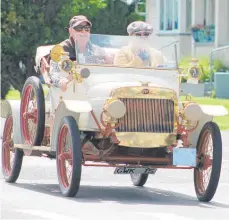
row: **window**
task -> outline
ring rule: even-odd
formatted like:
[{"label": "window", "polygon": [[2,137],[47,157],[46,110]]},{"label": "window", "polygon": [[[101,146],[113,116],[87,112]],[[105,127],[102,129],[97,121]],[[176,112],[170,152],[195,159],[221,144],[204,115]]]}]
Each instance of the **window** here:
[{"label": "window", "polygon": [[179,28],[178,14],[179,0],[160,0],[160,30],[163,31],[171,31],[178,30]]},{"label": "window", "polygon": [[192,0],[186,0],[186,17],[187,15],[186,24],[186,31],[190,31],[190,29],[192,25]]}]

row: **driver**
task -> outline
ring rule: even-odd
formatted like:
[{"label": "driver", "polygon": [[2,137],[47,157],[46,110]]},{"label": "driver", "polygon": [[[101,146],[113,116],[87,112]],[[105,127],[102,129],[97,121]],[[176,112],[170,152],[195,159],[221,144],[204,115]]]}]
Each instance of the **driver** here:
[{"label": "driver", "polygon": [[[109,60],[104,50],[96,45],[93,44],[89,41],[90,37],[90,32],[92,24],[87,18],[87,17],[82,15],[78,15],[73,17],[70,21],[68,31],[69,29],[69,38],[60,43],[61,46],[63,46],[65,52],[68,52],[71,60],[76,60],[79,64],[100,63],[109,63]],[[52,83],[54,86],[58,87],[64,91],[66,91],[67,85],[72,79],[72,76],[64,77],[60,76],[61,70],[56,62],[50,60],[50,70],[49,72]],[[103,57],[104,60],[99,59],[99,57]]]},{"label": "driver", "polygon": [[120,50],[116,55],[114,59],[114,65],[124,66],[129,67],[155,67],[159,65],[163,65],[166,60],[166,59],[161,52],[153,48],[149,48],[149,44],[147,43],[149,40],[149,36],[153,33],[153,29],[151,25],[145,22],[141,21],[135,21],[128,25],[127,30],[129,36],[135,36],[137,37],[133,40],[131,44],[120,49]]}]

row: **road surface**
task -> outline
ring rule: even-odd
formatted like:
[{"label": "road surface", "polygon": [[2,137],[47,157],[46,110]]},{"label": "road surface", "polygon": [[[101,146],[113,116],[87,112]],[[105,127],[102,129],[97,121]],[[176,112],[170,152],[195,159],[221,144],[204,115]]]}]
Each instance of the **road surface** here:
[{"label": "road surface", "polygon": [[0,219],[40,219],[85,220],[97,219],[100,220],[125,220],[129,219],[154,220],[166,220],[170,219],[179,220],[229,220],[229,132],[222,132],[223,140],[223,159],[221,179],[215,196],[211,203],[201,203],[197,200],[194,189],[193,180],[193,170],[158,170],[155,176],[150,176],[144,188],[139,188],[132,186],[129,175],[113,175],[114,168],[93,168],[91,167],[83,168],[81,187],[77,198],[65,198],[61,195],[57,181],[55,160],[50,160],[46,158],[24,157],[23,167],[19,178],[16,184],[8,184],[3,181],[2,174],[0,174],[0,197],[1,201],[0,210]]}]

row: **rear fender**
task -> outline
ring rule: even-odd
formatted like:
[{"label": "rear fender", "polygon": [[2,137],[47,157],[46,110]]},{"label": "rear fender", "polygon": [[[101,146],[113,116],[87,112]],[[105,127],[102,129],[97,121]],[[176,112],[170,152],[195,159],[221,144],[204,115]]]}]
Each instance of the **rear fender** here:
[{"label": "rear fender", "polygon": [[78,124],[79,122],[80,114],[83,113],[87,113],[91,111],[92,111],[92,109],[91,105],[88,101],[70,100],[65,100],[60,102],[56,110],[55,115],[54,122],[52,127],[50,145],[51,143],[51,151],[54,152],[56,151],[56,147],[58,147],[55,145],[56,141],[55,141],[58,136],[58,128],[61,121],[63,117],[67,116],[71,116],[75,119]]},{"label": "rear fender", "polygon": [[21,100],[6,100],[1,103],[1,136],[2,138],[4,127],[5,121],[8,115],[12,114],[13,120],[13,129],[14,133],[13,138],[15,144],[22,144],[23,142],[22,133],[21,135],[20,118],[20,110]]}]

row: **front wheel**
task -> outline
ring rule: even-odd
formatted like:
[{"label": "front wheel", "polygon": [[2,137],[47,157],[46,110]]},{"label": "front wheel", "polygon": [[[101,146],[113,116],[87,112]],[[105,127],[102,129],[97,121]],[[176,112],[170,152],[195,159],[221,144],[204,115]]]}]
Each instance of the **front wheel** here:
[{"label": "front wheel", "polygon": [[194,170],[194,182],[196,194],[199,200],[205,202],[209,202],[213,197],[216,191],[218,184],[220,176],[221,171],[222,155],[222,144],[221,135],[218,125],[213,122],[207,122],[203,127],[200,133],[199,140],[198,138],[197,148],[198,162],[197,166]]},{"label": "front wheel", "polygon": [[45,122],[45,107],[44,94],[41,82],[40,81],[37,77],[33,76],[30,76],[26,81],[23,88],[22,93],[20,111],[20,119],[22,136],[24,140],[25,144],[37,146],[40,146],[42,142],[44,136]]},{"label": "front wheel", "polygon": [[70,116],[67,116],[62,119],[60,124],[58,130],[56,141],[57,150],[56,151],[57,171],[60,188],[63,195],[67,197],[74,197],[77,193],[80,187],[82,163],[82,155],[81,150],[80,135],[78,127],[76,122],[74,118]]},{"label": "front wheel", "polygon": [[18,179],[21,169],[23,158],[23,151],[17,148],[14,148],[13,135],[13,118],[11,114],[6,118],[6,119],[4,127],[2,142],[2,171],[6,182],[13,183]]}]

